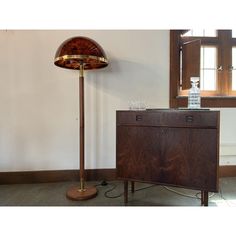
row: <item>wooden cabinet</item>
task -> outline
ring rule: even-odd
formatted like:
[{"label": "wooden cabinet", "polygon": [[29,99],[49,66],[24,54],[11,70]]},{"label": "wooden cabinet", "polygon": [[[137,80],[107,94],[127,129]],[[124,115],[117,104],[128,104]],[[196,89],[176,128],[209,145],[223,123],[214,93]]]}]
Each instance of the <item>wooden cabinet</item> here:
[{"label": "wooden cabinet", "polygon": [[128,199],[128,181],[135,182],[143,182],[201,190],[202,204],[207,206],[208,202],[208,192],[218,192],[218,186],[219,150],[219,111],[199,110],[180,110],[164,109],[162,110],[130,111],[117,111],[117,138],[116,157],[117,177],[125,182],[125,203]]}]

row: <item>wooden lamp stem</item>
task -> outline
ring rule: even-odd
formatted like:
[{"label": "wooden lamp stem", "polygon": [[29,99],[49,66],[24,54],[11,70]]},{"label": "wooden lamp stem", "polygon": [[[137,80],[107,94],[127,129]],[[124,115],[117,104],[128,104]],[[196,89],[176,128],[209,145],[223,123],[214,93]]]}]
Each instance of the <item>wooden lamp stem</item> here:
[{"label": "wooden lamp stem", "polygon": [[78,189],[78,187],[74,187],[70,188],[67,192],[67,197],[72,200],[86,200],[95,197],[97,194],[97,189],[93,186],[85,186],[84,176],[85,172],[84,163],[84,76],[83,74],[84,70],[84,66],[82,62],[80,64],[79,86],[79,102],[80,122],[80,173],[80,185]]},{"label": "wooden lamp stem", "polygon": [[84,189],[84,67],[83,63],[80,63],[80,67],[79,84],[79,101],[80,119],[80,190],[83,191]]}]

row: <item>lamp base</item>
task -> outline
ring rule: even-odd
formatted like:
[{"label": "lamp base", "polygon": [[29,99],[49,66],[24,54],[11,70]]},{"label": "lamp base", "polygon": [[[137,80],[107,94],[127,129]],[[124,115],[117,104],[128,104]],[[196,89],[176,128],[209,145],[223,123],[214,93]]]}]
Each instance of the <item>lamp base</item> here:
[{"label": "lamp base", "polygon": [[68,199],[76,201],[83,200],[87,200],[92,198],[96,196],[97,194],[97,189],[93,186],[87,186],[82,190],[78,187],[74,186],[76,187],[72,187],[68,190],[66,195]]}]

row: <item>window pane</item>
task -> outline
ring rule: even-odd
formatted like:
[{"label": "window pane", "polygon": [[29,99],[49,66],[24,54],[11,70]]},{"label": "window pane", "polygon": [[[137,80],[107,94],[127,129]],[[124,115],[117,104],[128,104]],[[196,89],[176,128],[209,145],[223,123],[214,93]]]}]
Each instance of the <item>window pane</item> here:
[{"label": "window pane", "polygon": [[201,69],[201,74],[200,85],[200,89],[203,90],[216,90],[216,70],[211,70]]},{"label": "window pane", "polygon": [[233,70],[232,73],[232,90],[236,90],[236,70]]},{"label": "window pane", "polygon": [[210,47],[205,46],[201,47],[201,65],[200,84],[200,89],[203,90],[216,90],[216,74],[217,76],[216,69],[216,58],[217,51],[216,47]]},{"label": "window pane", "polygon": [[201,67],[203,68],[210,69],[208,68],[215,69],[216,67],[216,48],[214,47],[201,47]]},{"label": "window pane", "polygon": [[236,38],[236,29],[232,29],[232,37],[235,38]]},{"label": "window pane", "polygon": [[232,64],[233,68],[232,73],[232,90],[236,90],[236,47],[233,47],[232,50]]},{"label": "window pane", "polygon": [[217,36],[216,31],[217,30],[207,29],[192,29],[194,30],[190,30],[184,34],[182,35],[185,36],[192,36],[207,37],[215,37]]},{"label": "window pane", "polygon": [[204,32],[204,36],[215,37],[217,36],[217,30],[213,29],[205,29]]},{"label": "window pane", "polygon": [[236,70],[236,47],[233,47],[232,50],[232,65]]}]

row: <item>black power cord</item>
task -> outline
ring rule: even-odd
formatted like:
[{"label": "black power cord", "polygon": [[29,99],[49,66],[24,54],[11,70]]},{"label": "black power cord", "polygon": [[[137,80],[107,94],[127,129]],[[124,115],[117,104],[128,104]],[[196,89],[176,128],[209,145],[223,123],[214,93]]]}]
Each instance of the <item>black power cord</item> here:
[{"label": "black power cord", "polygon": [[[104,196],[107,198],[113,198],[111,199],[122,197],[120,196],[124,195],[124,192],[119,193],[118,195],[111,196],[107,193],[109,193],[116,189],[117,185],[118,184],[112,183],[108,183],[104,180],[99,184],[95,186],[104,186],[111,185],[112,187],[106,191],[105,190]],[[139,191],[150,188],[155,186],[157,185],[150,185],[152,186],[142,187],[144,188],[135,189],[135,193],[137,191]],[[131,192],[131,190],[128,191]]]},{"label": "black power cord", "polygon": [[117,195],[113,196],[109,196],[108,193],[112,192],[117,186],[116,184],[108,184],[113,186],[111,187],[113,188],[111,188],[104,193],[104,196],[107,198],[114,198],[112,199],[117,198],[118,198],[122,196],[124,193],[124,192],[121,193]]},{"label": "black power cord", "polygon": [[[124,192],[121,193],[117,195],[111,196],[110,197],[108,193],[109,193],[116,189],[117,185],[113,183],[108,183],[104,180],[99,184],[96,186],[104,186],[111,185],[112,187],[105,192],[104,195],[107,198],[113,198],[111,199],[122,197],[120,196],[124,195]],[[182,193],[178,191],[177,191],[165,186],[161,186],[167,190],[179,195],[186,197],[194,198],[198,199],[202,199],[201,198],[199,195],[202,193],[200,192],[196,193],[194,197],[194,195],[190,195]],[[155,186],[158,186],[154,184],[149,186],[137,189],[135,189],[135,192],[147,189]],[[210,199],[214,194],[214,193],[209,196]],[[131,192],[131,190],[128,191]]]}]

